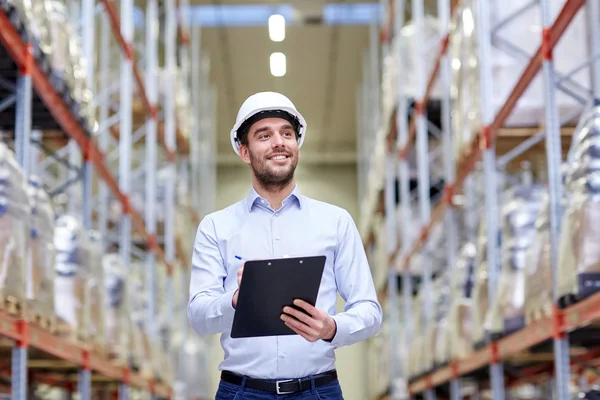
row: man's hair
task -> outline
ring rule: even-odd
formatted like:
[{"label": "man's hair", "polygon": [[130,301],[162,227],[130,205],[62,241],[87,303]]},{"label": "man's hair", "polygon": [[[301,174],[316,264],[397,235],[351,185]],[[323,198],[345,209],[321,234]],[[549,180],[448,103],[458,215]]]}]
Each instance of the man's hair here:
[{"label": "man's hair", "polygon": [[272,117],[282,118],[288,121],[292,126],[294,130],[297,141],[299,138],[299,133],[300,123],[298,119],[294,116],[285,111],[275,110],[269,110],[260,112],[247,119],[239,128],[237,132],[237,138],[241,146],[242,145],[248,145],[248,134],[251,126],[256,122],[262,119]]}]

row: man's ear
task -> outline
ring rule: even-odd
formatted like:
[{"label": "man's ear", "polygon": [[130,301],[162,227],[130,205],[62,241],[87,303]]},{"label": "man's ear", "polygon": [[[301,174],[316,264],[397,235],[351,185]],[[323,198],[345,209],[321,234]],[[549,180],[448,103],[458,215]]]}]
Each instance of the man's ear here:
[{"label": "man's ear", "polygon": [[247,164],[250,164],[250,158],[248,146],[243,144],[241,145],[240,146],[239,151],[241,159]]}]

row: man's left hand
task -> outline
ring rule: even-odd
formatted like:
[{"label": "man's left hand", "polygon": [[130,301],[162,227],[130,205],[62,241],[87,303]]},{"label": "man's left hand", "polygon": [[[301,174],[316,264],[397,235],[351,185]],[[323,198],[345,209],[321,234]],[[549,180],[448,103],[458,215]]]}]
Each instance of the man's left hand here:
[{"label": "man's left hand", "polygon": [[298,299],[294,301],[294,305],[301,308],[306,311],[309,315],[299,310],[289,307],[284,307],[281,318],[289,328],[310,342],[314,342],[320,339],[328,340],[332,340],[336,332],[336,323],[328,314],[323,311],[316,308],[305,301]]}]

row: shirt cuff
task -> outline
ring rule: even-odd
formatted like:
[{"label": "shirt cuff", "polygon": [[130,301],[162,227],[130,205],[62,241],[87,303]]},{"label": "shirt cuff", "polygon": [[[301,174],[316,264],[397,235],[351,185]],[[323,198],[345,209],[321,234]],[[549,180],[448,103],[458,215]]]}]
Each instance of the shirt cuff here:
[{"label": "shirt cuff", "polygon": [[219,306],[219,310],[224,319],[226,320],[228,325],[232,325],[234,317],[235,311],[232,304],[232,299],[234,294],[237,289],[235,289],[226,293],[221,297]]},{"label": "shirt cuff", "polygon": [[335,348],[338,348],[344,346],[350,333],[350,326],[349,322],[345,320],[344,315],[336,315],[332,317],[336,324],[336,332],[333,338],[330,342]]}]

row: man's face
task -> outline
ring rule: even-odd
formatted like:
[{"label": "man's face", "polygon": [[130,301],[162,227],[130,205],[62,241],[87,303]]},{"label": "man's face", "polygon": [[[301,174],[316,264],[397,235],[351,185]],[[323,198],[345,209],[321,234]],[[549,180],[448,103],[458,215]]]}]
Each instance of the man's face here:
[{"label": "man's face", "polygon": [[266,188],[278,189],[285,186],[292,180],[298,160],[298,143],[294,129],[287,120],[279,118],[266,118],[253,123],[248,132],[248,145],[240,147],[240,153],[244,161],[250,165],[257,180]]}]

